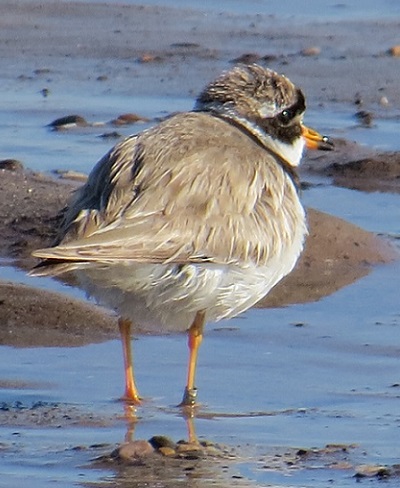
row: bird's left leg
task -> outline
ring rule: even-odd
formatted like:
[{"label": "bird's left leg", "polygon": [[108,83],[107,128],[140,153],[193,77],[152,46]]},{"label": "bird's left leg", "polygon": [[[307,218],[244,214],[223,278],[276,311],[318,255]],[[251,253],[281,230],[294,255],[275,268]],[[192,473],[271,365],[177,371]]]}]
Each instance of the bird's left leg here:
[{"label": "bird's left leg", "polygon": [[195,379],[198,351],[203,338],[203,332],[205,321],[205,311],[198,311],[196,314],[193,322],[189,329],[188,334],[189,360],[187,382],[185,389],[183,398],[180,406],[186,407],[189,406],[191,407],[196,405],[197,388],[195,386]]}]

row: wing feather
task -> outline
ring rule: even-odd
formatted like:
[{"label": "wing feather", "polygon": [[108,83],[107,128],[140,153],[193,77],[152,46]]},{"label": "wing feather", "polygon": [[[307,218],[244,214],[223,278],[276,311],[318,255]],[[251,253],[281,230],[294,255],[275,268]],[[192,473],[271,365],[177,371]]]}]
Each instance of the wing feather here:
[{"label": "wing feather", "polygon": [[[252,141],[238,129],[206,114],[194,113],[177,115],[158,125],[156,130],[151,129],[120,143],[97,164],[86,183],[71,203],[67,213],[59,244],[55,247],[36,251],[34,255],[41,258],[75,262],[100,261],[172,262],[176,263],[199,262],[229,263],[236,262],[244,263],[248,262],[263,263],[283,245],[280,238],[283,229],[290,227],[295,217],[289,209],[292,204],[299,206],[295,189],[289,178],[270,154]],[[241,149],[244,143],[250,148],[244,153]]]}]

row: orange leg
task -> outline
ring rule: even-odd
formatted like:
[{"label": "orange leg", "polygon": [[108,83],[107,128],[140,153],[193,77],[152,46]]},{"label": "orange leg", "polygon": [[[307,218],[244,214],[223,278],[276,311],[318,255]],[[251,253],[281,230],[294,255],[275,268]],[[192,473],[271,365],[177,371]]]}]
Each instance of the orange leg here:
[{"label": "orange leg", "polygon": [[202,311],[196,313],[195,318],[188,332],[189,359],[187,383],[184,393],[183,399],[180,406],[189,406],[191,407],[196,405],[197,388],[195,386],[195,377],[198,354],[198,351],[203,338],[203,332],[205,321],[205,313]]},{"label": "orange leg", "polygon": [[131,321],[120,317],[118,323],[120,332],[123,351],[124,360],[125,376],[125,393],[123,399],[135,405],[140,405],[141,401],[134,379],[134,375],[132,361],[131,336]]}]

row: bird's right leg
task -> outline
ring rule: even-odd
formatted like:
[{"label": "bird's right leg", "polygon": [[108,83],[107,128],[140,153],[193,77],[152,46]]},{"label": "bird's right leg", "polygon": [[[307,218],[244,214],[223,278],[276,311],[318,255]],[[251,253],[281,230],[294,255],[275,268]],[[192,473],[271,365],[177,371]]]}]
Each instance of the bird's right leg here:
[{"label": "bird's right leg", "polygon": [[131,336],[131,326],[132,324],[130,320],[123,318],[119,318],[118,323],[121,339],[123,351],[125,375],[125,393],[122,399],[127,401],[135,405],[140,405],[142,402],[135,383],[132,359]]}]

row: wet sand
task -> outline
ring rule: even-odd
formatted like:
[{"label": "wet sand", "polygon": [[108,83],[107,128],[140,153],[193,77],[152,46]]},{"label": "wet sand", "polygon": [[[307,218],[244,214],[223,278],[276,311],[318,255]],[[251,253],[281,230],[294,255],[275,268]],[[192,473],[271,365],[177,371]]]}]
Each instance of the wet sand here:
[{"label": "wet sand", "polygon": [[[167,7],[49,1],[43,5],[35,0],[3,1],[0,23],[0,73],[5,85],[19,85],[21,90],[40,92],[46,89],[50,98],[53,92],[72,91],[84,99],[98,93],[143,96],[156,93],[166,99],[184,95],[193,98],[203,85],[235,60],[256,60],[286,74],[305,89],[309,107],[329,113],[339,106],[354,114],[362,109],[371,114],[373,121],[396,119],[400,98],[398,87],[398,59],[388,52],[396,38],[398,26],[394,21],[300,22],[294,19],[289,28],[284,20],[264,14],[257,15],[210,11],[206,14],[188,8],[176,10]],[[305,251],[294,272],[279,285],[260,306],[275,307],[318,300],[365,276],[375,265],[392,261],[396,254],[391,243],[348,222],[312,209],[308,209],[310,233]],[[116,322],[113,314],[94,305],[53,292],[3,281],[0,285],[0,344],[17,347],[48,346],[68,347],[104,341],[117,336]],[[0,257],[25,271],[34,264],[29,252],[52,242],[60,213],[77,183],[30,170],[28,159],[22,167],[0,169]],[[386,153],[338,139],[335,152],[328,154],[307,154],[303,165],[302,180],[308,184],[315,176],[329,179],[330,184],[366,191],[400,192],[399,153]],[[246,456],[246,449],[231,453],[231,464],[225,459],[216,461],[208,452],[198,473],[198,457],[182,463],[173,456],[166,462],[164,458],[126,459],[113,455],[115,445],[98,446],[92,445],[86,458],[99,458],[91,467],[114,470],[121,486],[131,486],[137,471],[127,472],[126,465],[142,466],[140,481],[156,485],[162,479],[165,486],[179,486],[182,473],[193,472],[199,479],[197,486],[207,486],[207,480],[219,481],[222,486],[247,486],[247,482],[234,469]],[[40,418],[46,425],[70,429],[77,425],[113,425],[117,420],[104,414],[92,419],[70,405],[43,403],[20,408],[14,404],[3,405],[1,413],[5,426],[36,427]],[[278,450],[258,459],[261,469],[284,472],[289,464],[311,470],[317,465],[329,469],[337,462],[338,469],[356,471],[363,454],[355,447],[345,445],[332,448],[300,451],[287,449],[286,458]],[[367,476],[398,478],[394,468],[389,473],[371,471]],[[2,382],[0,388],[23,391],[24,384]],[[84,104],[68,109],[83,116]],[[16,158],[15,152],[2,152],[1,159]],[[92,22],[87,29],[88,16]],[[96,329],[87,324],[96,323]]]}]

